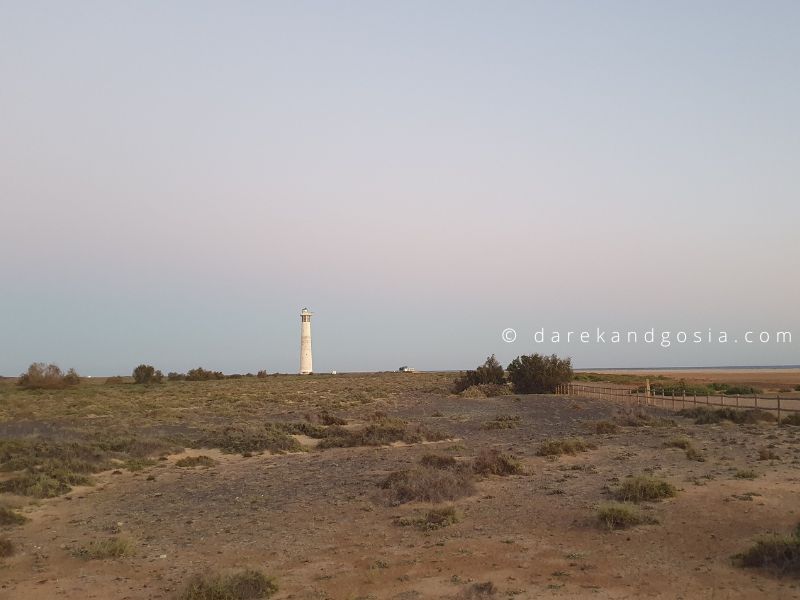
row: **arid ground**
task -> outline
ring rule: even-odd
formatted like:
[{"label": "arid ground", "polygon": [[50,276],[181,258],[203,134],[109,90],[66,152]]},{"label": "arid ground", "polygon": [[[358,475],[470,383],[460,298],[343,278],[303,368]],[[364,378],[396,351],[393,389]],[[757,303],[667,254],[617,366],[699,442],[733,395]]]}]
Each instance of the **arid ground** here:
[{"label": "arid ground", "polygon": [[[453,373],[284,376],[142,386],[93,380],[69,390],[24,391],[10,381],[0,382],[0,507],[27,520],[0,525],[0,535],[14,548],[0,562],[0,599],[178,599],[192,576],[253,568],[275,578],[278,598],[314,599],[519,598],[800,598],[800,578],[767,570],[742,567],[735,557],[767,533],[789,534],[800,522],[800,427],[766,421],[695,423],[694,419],[651,408],[643,410],[605,401],[552,395],[457,396],[449,393]],[[597,506],[613,500],[625,482],[636,476],[654,477],[675,486],[675,496],[637,505],[644,523],[618,530],[597,519]],[[800,371],[784,371],[780,383],[762,373],[727,373],[726,381],[771,387],[800,385]],[[543,443],[580,437],[573,454],[542,456]],[[480,470],[475,459],[505,457],[514,470]],[[427,513],[445,507],[448,519],[441,523]],[[431,477],[415,488],[409,475]],[[419,501],[427,495],[442,502]]]}]

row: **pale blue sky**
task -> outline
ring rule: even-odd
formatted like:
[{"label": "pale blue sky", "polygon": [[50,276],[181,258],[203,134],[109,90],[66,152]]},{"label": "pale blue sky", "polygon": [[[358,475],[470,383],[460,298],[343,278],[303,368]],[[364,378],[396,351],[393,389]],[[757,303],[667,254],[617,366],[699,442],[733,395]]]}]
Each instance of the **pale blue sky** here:
[{"label": "pale blue sky", "polygon": [[[786,2],[20,2],[0,1],[0,374],[17,374],[34,360],[53,361],[87,374],[126,373],[143,361],[167,371],[202,366],[229,371],[297,371],[300,308],[313,309],[315,370],[444,369],[468,368],[494,351],[503,362],[532,350],[571,355],[578,366],[653,366],[800,363],[800,243],[797,232],[800,215],[800,3]],[[793,330],[792,345],[708,345],[673,347],[533,344],[537,328]],[[503,344],[499,334],[507,326],[521,332],[516,344]]]}]

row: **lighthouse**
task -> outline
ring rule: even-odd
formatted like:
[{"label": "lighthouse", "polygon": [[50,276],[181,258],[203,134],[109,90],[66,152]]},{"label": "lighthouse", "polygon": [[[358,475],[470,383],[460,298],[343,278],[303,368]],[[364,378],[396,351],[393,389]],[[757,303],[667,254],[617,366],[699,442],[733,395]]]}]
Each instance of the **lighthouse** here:
[{"label": "lighthouse", "polygon": [[303,308],[301,312],[301,340],[300,363],[300,374],[312,374],[312,356],[311,333],[311,318],[312,314],[307,308]]}]

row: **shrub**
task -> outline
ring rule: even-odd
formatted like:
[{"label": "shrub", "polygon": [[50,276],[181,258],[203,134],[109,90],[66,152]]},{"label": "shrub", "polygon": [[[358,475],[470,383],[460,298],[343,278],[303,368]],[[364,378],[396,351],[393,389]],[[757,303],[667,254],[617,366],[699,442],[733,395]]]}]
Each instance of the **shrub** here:
[{"label": "shrub", "polygon": [[742,553],[734,557],[744,567],[762,568],[783,575],[800,576],[800,524],[791,535],[787,536],[774,535],[757,540],[754,546]]},{"label": "shrub", "polygon": [[67,374],[63,374],[60,368],[54,364],[34,363],[29,366],[27,371],[18,378],[18,385],[26,389],[62,389],[66,387],[78,385],[80,382],[80,378],[74,369],[70,369]]},{"label": "shrub", "polygon": [[447,438],[446,434],[426,427],[420,424],[409,426],[405,421],[398,419],[383,418],[359,430],[350,430],[337,426],[333,426],[329,429],[325,438],[316,446],[320,449],[337,447],[376,446],[386,445],[400,441],[407,443],[417,443],[423,441],[438,441]]},{"label": "shrub", "polygon": [[594,447],[580,438],[562,438],[560,439],[550,439],[543,442],[536,451],[536,456],[556,456],[564,454],[574,455],[578,452],[584,452]]},{"label": "shrub", "polygon": [[618,500],[625,502],[632,502],[636,503],[644,501],[654,501],[675,496],[677,492],[676,488],[666,481],[649,476],[638,476],[625,479],[615,494]]},{"label": "shrub", "polygon": [[457,523],[461,520],[461,516],[453,506],[448,506],[440,508],[435,508],[428,511],[423,518],[400,518],[395,520],[395,524],[401,526],[414,526],[420,529],[428,531],[444,528]]},{"label": "shrub", "polygon": [[459,463],[454,457],[434,454],[424,454],[420,460],[420,464],[427,467],[441,469],[449,469],[458,467]]},{"label": "shrub", "polygon": [[615,434],[618,430],[618,426],[612,422],[603,420],[604,421],[598,421],[594,423],[594,427],[595,433],[600,434]]},{"label": "shrub", "polygon": [[495,449],[483,449],[479,453],[475,460],[473,467],[475,473],[482,475],[498,475],[503,476],[519,474],[523,472],[522,466],[516,458],[511,455],[506,454]]},{"label": "shrub", "polygon": [[15,550],[13,543],[9,539],[5,537],[0,537],[0,558],[10,557],[14,554]]},{"label": "shrub", "polygon": [[110,376],[105,379],[104,384],[110,385],[114,385],[123,384],[124,382],[124,377],[120,376]]},{"label": "shrub", "polygon": [[170,381],[183,381],[186,379],[186,375],[176,372],[169,372],[167,375],[167,380]]},{"label": "shrub", "polygon": [[185,457],[175,462],[176,466],[190,468],[199,466],[206,467],[210,467],[217,463],[215,460],[205,455],[201,455],[197,456],[193,456]]},{"label": "shrub", "polygon": [[225,379],[225,375],[219,371],[212,371],[206,370],[201,367],[189,370],[186,374],[185,379],[188,381],[197,381],[220,380]]},{"label": "shrub", "polygon": [[163,381],[163,375],[160,370],[156,370],[152,365],[141,364],[134,369],[132,374],[135,383],[139,384],[162,383]]},{"label": "shrub", "polygon": [[686,449],[686,459],[693,460],[699,462],[705,462],[705,457],[694,447],[691,446]]},{"label": "shrub", "polygon": [[734,477],[738,479],[747,479],[752,480],[757,478],[758,474],[754,470],[750,469],[746,469],[744,470],[738,470],[734,473]]},{"label": "shrub", "polygon": [[214,574],[210,575],[196,575],[192,577],[179,597],[179,600],[250,600],[265,599],[272,596],[278,591],[278,587],[274,579],[257,570],[247,569],[236,573],[225,575]]},{"label": "shrub", "polygon": [[617,529],[623,529],[646,523],[653,523],[657,522],[654,518],[643,516],[637,506],[630,503],[610,502],[599,505],[597,509],[597,516],[599,523],[610,530]]},{"label": "shrub", "polygon": [[488,430],[507,429],[511,429],[515,428],[521,423],[521,416],[503,415],[499,415],[494,419],[483,423],[482,428]]},{"label": "shrub", "polygon": [[127,538],[117,536],[101,540],[95,540],[77,550],[76,555],[89,560],[126,557],[134,555],[134,544]]},{"label": "shrub", "polygon": [[676,437],[664,443],[664,447],[678,448],[682,449],[687,450],[691,447],[691,442],[688,438],[684,437]]},{"label": "shrub", "polygon": [[520,356],[516,358],[509,364],[507,371],[515,393],[525,394],[534,393],[554,393],[558,385],[566,383],[572,380],[573,372],[570,358],[560,359],[554,354],[548,357],[537,354]]},{"label": "shrub", "polygon": [[220,448],[223,452],[232,453],[238,453],[255,452],[267,450],[277,453],[303,450],[298,441],[289,435],[279,426],[268,423],[262,426],[250,425],[233,425],[210,431],[199,441],[200,447]]},{"label": "shrub", "polygon": [[269,377],[268,376],[268,372],[265,370],[259,370],[256,375],[256,377],[261,379]]},{"label": "shrub", "polygon": [[759,448],[758,456],[758,460],[762,461],[765,460],[778,460],[780,456],[770,448],[765,447],[760,449]]},{"label": "shrub", "polygon": [[72,485],[87,485],[91,482],[86,476],[63,470],[57,470],[46,472],[36,472],[28,470],[20,476],[0,482],[0,492],[3,492],[43,499],[59,496],[70,491]]},{"label": "shrub", "polygon": [[502,386],[505,382],[505,374],[503,368],[496,359],[495,355],[491,355],[482,365],[473,370],[468,371],[456,379],[453,384],[453,393],[460,393],[472,386],[491,385]]},{"label": "shrub", "polygon": [[800,412],[796,412],[782,419],[781,423],[787,425],[800,426]]},{"label": "shrub", "polygon": [[409,469],[390,473],[379,485],[388,492],[390,500],[396,504],[400,504],[412,501],[424,501],[434,503],[450,501],[472,494],[474,490],[473,475],[466,469],[439,469],[420,466]]},{"label": "shrub", "polygon": [[24,523],[29,519],[22,515],[5,506],[0,506],[0,526],[7,526],[20,525]]},{"label": "shrub", "polygon": [[726,420],[739,424],[754,424],[762,421],[769,422],[773,422],[778,419],[770,412],[760,409],[739,410],[732,408],[728,408],[710,409],[706,407],[696,407],[689,409],[685,409],[678,412],[678,415],[695,419],[695,424],[710,424],[719,423]]}]

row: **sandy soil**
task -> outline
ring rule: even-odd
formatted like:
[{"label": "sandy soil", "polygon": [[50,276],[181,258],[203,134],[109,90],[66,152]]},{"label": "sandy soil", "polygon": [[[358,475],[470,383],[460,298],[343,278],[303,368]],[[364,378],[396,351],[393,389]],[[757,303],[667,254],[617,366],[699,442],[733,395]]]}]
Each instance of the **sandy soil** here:
[{"label": "sandy soil", "polygon": [[[680,418],[676,428],[627,427],[610,436],[591,433],[584,422],[613,417],[619,406],[608,402],[536,396],[468,400],[434,396],[393,403],[390,414],[448,430],[454,439],[437,443],[336,449],[281,455],[238,456],[210,450],[190,452],[210,456],[218,462],[210,468],[179,468],[174,455],[143,471],[99,474],[96,485],[23,509],[31,522],[5,532],[20,550],[0,566],[0,599],[174,599],[190,574],[255,566],[276,577],[281,588],[275,598],[318,599],[396,599],[477,597],[470,585],[491,580],[497,589],[494,597],[681,598],[799,598],[800,582],[734,567],[730,556],[747,548],[755,537],[770,531],[787,532],[800,521],[800,427],[697,425]],[[497,447],[521,457],[528,474],[480,481],[475,495],[454,502],[464,519],[450,527],[430,532],[392,524],[395,517],[421,514],[427,506],[416,504],[390,506],[378,484],[388,472],[410,466],[431,450],[468,458],[484,447]],[[608,489],[627,475],[652,472],[667,479],[680,489],[676,498],[645,506],[660,523],[613,533],[596,526],[592,507],[609,498]],[[92,561],[74,557],[72,550],[91,540],[106,537],[118,531],[136,541],[135,557]],[[555,460],[535,456],[537,445],[547,437],[579,434],[598,445],[596,450]],[[664,441],[681,434],[691,437],[706,462],[689,461],[682,450],[664,448]],[[485,430],[482,424],[499,414],[522,417],[515,429]],[[761,475],[753,481],[733,478],[736,469],[752,468]],[[758,450],[769,444],[781,459],[759,462]]]}]

